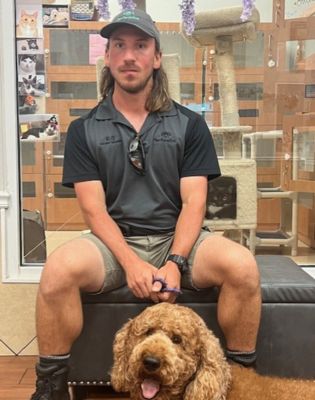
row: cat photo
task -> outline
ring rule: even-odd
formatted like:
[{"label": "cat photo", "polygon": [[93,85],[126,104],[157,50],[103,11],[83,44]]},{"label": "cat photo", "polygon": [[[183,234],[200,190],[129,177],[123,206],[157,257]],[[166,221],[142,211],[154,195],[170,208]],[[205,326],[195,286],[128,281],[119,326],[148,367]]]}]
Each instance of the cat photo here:
[{"label": "cat photo", "polygon": [[44,53],[43,44],[43,39],[33,38],[31,39],[17,39],[17,53],[21,55],[22,54],[28,54],[32,55],[37,54],[42,54]]},{"label": "cat photo", "polygon": [[43,37],[42,18],[41,19],[42,11],[42,6],[38,5],[19,4],[17,6],[16,37],[19,38],[38,38]]},{"label": "cat photo", "polygon": [[207,207],[206,214],[206,219],[236,219],[237,215],[237,190],[236,179],[232,177],[227,176],[223,176],[209,182],[208,187]]},{"label": "cat photo", "polygon": [[31,95],[24,95],[22,96],[18,96],[19,98],[19,114],[34,114],[37,112],[38,108],[38,106],[35,97],[34,97]]},{"label": "cat photo", "polygon": [[22,77],[22,76],[26,76],[40,74],[44,74],[45,71],[44,56],[43,54],[21,54],[19,55],[18,56],[18,75]]},{"label": "cat photo", "polygon": [[32,76],[36,75],[36,68],[37,60],[36,55],[30,55],[26,54],[24,55],[19,55],[18,60],[18,75],[22,76],[27,76],[31,75]]},{"label": "cat photo", "polygon": [[20,115],[20,120],[19,129],[20,139],[24,141],[55,141],[60,140],[59,121],[59,116],[54,114],[35,114],[33,115]]},{"label": "cat photo", "polygon": [[68,27],[69,21],[69,10],[67,6],[51,7],[47,6],[43,6],[43,26],[46,27]]},{"label": "cat photo", "polygon": [[33,55],[29,54],[20,54],[18,57],[18,91],[19,95],[24,96],[30,95],[35,96],[45,96],[45,86],[44,63],[44,54],[37,54]]},{"label": "cat photo", "polygon": [[27,54],[23,54],[18,56],[18,94],[21,96],[25,96],[29,95],[36,96],[45,96],[45,86],[44,63],[44,55],[40,54],[34,55]]},{"label": "cat photo", "polygon": [[29,96],[29,95],[37,97],[41,96],[45,96],[45,90],[44,75],[30,75],[28,76],[22,76],[22,82],[19,82],[18,94],[21,96]]}]

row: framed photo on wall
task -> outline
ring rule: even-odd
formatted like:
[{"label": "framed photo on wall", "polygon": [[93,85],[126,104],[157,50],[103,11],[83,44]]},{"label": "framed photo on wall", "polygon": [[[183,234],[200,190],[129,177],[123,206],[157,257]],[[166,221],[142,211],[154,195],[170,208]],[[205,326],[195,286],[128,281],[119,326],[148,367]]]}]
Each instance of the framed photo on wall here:
[{"label": "framed photo on wall", "polygon": [[17,4],[16,15],[16,38],[43,38],[42,13],[42,6],[38,4],[32,5],[25,2],[25,4]]},{"label": "framed photo on wall", "polygon": [[59,120],[59,116],[55,114],[35,114],[31,115],[20,115],[19,122],[20,140],[25,141],[59,141],[60,139]]}]

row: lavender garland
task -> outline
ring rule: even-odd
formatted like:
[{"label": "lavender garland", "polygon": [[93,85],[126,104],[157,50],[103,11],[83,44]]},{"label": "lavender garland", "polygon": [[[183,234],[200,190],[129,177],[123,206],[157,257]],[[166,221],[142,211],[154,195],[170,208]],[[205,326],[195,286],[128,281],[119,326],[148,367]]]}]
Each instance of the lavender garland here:
[{"label": "lavender garland", "polygon": [[252,11],[254,7],[254,4],[255,0],[243,0],[243,10],[242,14],[240,18],[242,21],[243,22],[247,21],[252,14]]},{"label": "lavender garland", "polygon": [[[181,10],[183,25],[185,31],[187,35],[191,35],[195,28],[196,21],[195,18],[195,0],[182,0],[181,4],[178,4]],[[243,22],[247,21],[252,14],[253,9],[255,0],[242,0],[243,4],[243,11],[241,17],[240,17]],[[98,0],[98,8],[100,17],[106,20],[110,20],[110,14],[109,9],[108,0]],[[137,7],[133,0],[117,0],[123,11],[128,10],[133,10]]]},{"label": "lavender garland", "polygon": [[118,0],[118,2],[122,9],[122,11],[130,10],[134,10],[136,7],[136,5],[133,0]]},{"label": "lavender garland", "polygon": [[105,20],[109,20],[110,18],[110,14],[109,9],[108,0],[98,0],[98,11],[101,18]]},{"label": "lavender garland", "polygon": [[195,28],[196,21],[195,20],[195,0],[182,0],[181,4],[179,4],[180,10],[181,8],[183,25],[185,31],[187,35],[191,35]]}]

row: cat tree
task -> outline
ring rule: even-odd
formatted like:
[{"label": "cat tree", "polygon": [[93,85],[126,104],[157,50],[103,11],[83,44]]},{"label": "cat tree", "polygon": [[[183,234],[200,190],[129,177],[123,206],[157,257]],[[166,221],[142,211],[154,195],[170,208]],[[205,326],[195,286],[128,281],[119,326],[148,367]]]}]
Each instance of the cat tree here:
[{"label": "cat tree", "polygon": [[220,230],[249,230],[249,247],[253,253],[255,249],[255,233],[257,221],[256,161],[242,159],[241,146],[242,134],[249,132],[253,129],[249,126],[240,126],[239,119],[235,78],[233,52],[233,42],[256,39],[256,26],[259,21],[259,12],[254,8],[250,18],[244,22],[240,19],[243,9],[242,7],[232,7],[222,9],[197,13],[195,17],[196,21],[195,29],[191,35],[187,35],[183,32],[187,40],[195,47],[215,46],[215,61],[218,78],[221,110],[221,127],[211,127],[212,134],[221,134],[223,138],[223,153],[224,157],[220,162],[222,175],[234,177],[237,183],[237,211],[235,219],[223,219],[207,221],[210,226]]}]

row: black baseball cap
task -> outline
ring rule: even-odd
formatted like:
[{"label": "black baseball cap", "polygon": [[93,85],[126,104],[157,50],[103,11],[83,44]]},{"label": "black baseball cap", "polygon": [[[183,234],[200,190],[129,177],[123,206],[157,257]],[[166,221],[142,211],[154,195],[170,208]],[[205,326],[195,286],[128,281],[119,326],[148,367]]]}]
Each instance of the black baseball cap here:
[{"label": "black baseball cap", "polygon": [[117,15],[113,20],[100,31],[100,35],[105,38],[110,38],[110,37],[114,30],[123,25],[128,25],[133,26],[139,29],[155,39],[159,47],[160,45],[160,35],[158,30],[155,25],[155,24],[150,15],[139,9],[135,9],[133,10],[126,10]]}]

